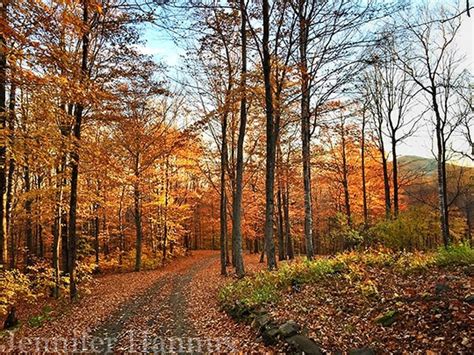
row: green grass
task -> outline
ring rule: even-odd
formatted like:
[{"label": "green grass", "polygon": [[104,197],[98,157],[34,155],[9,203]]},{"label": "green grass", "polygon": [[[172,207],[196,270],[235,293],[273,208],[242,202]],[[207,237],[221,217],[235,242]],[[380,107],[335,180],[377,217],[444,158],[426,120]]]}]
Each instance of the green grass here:
[{"label": "green grass", "polygon": [[38,327],[42,326],[44,322],[51,320],[51,316],[52,308],[48,306],[44,306],[42,310],[42,313],[38,315],[32,317],[28,319],[28,322],[31,327]]},{"label": "green grass", "polygon": [[457,245],[453,245],[446,248],[440,248],[437,253],[435,257],[435,261],[437,265],[442,266],[449,266],[454,265],[461,266],[474,265],[474,249],[467,244],[459,244]]}]

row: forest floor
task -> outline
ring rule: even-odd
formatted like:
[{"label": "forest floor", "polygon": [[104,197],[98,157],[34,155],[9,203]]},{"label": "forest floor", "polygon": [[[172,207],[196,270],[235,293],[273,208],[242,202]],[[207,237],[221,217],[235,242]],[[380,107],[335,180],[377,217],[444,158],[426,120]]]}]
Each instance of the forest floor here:
[{"label": "forest floor", "polygon": [[[250,324],[234,320],[222,310],[218,295],[220,289],[235,278],[220,276],[219,253],[215,251],[193,251],[192,255],[174,260],[164,267],[153,271],[131,272],[98,275],[90,282],[78,301],[71,304],[64,300],[55,302],[48,298],[33,306],[20,306],[17,311],[22,325],[12,332],[3,332],[0,342],[0,351],[35,352],[148,352],[176,352],[180,353],[201,352],[281,352],[287,349],[284,344],[279,343],[267,348]],[[387,267],[368,267],[356,270],[361,279],[351,280],[343,275],[335,275],[313,284],[302,285],[298,292],[289,291],[269,306],[268,311],[280,323],[292,319],[305,328],[309,336],[320,344],[322,349],[330,353],[368,347],[381,352],[467,352],[473,347],[472,327],[474,320],[474,309],[471,301],[466,303],[466,296],[472,295],[474,290],[472,268],[434,268],[421,273],[402,275]],[[265,268],[258,255],[245,255],[246,273],[251,274]],[[399,314],[394,324],[389,327],[382,326],[373,320],[391,310],[396,310]]]},{"label": "forest floor", "polygon": [[[261,343],[257,342],[255,334],[249,325],[234,322],[230,317],[220,310],[217,297],[218,289],[230,279],[219,275],[219,253],[212,251],[193,251],[191,256],[178,259],[160,269],[149,271],[99,275],[87,287],[87,292],[75,303],[44,301],[32,307],[19,307],[18,315],[23,324],[13,332],[4,333],[0,345],[0,350],[33,351],[47,352],[68,351],[106,352],[110,351],[155,352],[226,352],[234,350],[261,351],[266,350]],[[258,256],[246,256],[247,267],[250,271],[263,268],[264,264],[258,264]]]}]

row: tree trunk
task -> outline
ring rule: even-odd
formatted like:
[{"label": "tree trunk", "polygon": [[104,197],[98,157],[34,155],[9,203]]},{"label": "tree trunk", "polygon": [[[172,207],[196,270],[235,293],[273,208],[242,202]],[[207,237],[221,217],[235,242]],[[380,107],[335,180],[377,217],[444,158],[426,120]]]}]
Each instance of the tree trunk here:
[{"label": "tree trunk", "polygon": [[365,134],[366,122],[365,111],[362,118],[361,141],[361,171],[362,183],[363,211],[364,225],[364,229],[367,229],[369,224],[368,217],[367,190],[366,183],[365,158]]},{"label": "tree trunk", "polygon": [[136,233],[136,254],[135,267],[135,271],[141,271],[142,244],[142,240],[143,236],[142,231],[141,208],[140,200],[141,198],[138,183],[134,183],[134,217]]},{"label": "tree trunk", "polygon": [[143,237],[142,224],[141,205],[140,180],[140,167],[139,163],[140,159],[139,153],[135,158],[135,172],[134,194],[134,216],[136,236],[136,250],[135,271],[141,271],[142,253],[142,241]]},{"label": "tree trunk", "polygon": [[226,186],[226,173],[228,156],[227,145],[227,113],[224,113],[222,119],[221,125],[222,133],[221,151],[220,182],[220,245],[221,275],[227,275],[226,266],[228,262],[227,233],[227,213],[226,209],[227,205]]},{"label": "tree trunk", "polygon": [[387,158],[385,155],[385,151],[383,147],[380,150],[381,155],[382,159],[383,177],[384,181],[384,188],[385,210],[385,219],[388,219],[387,220],[391,218],[391,209],[390,188]]},{"label": "tree trunk", "polygon": [[285,245],[284,224],[283,212],[282,191],[282,164],[283,166],[282,158],[282,154],[280,140],[278,140],[277,157],[278,164],[277,179],[278,186],[277,189],[277,199],[278,227],[278,245],[279,261],[286,259]]},{"label": "tree trunk", "polygon": [[[13,181],[15,169],[16,167],[15,160],[12,154],[11,154],[8,161],[8,169],[6,193],[6,231],[5,240],[11,239],[12,246],[11,244],[10,261],[10,268],[14,268],[15,258],[15,251],[13,238],[11,236],[11,228],[13,196]],[[9,102],[9,134],[10,144],[14,144],[15,117],[16,101],[16,83],[13,68],[11,74],[11,78]],[[8,249],[8,242],[6,246]]]},{"label": "tree trunk", "polygon": [[441,115],[437,100],[437,96],[436,85],[432,79],[432,99],[433,109],[436,119],[436,133],[437,155],[438,190],[440,221],[441,232],[444,245],[446,249],[450,243],[449,216],[447,195],[446,160],[446,150],[444,134]]},{"label": "tree trunk", "polygon": [[94,242],[95,258],[95,262],[97,269],[99,266],[99,222],[98,209],[98,205],[95,205],[94,208],[95,215],[94,220],[94,225],[93,229],[94,233]]},{"label": "tree trunk", "polygon": [[63,197],[63,180],[62,173],[63,175],[62,167],[56,169],[57,181],[57,193],[56,197],[55,218],[53,226],[53,236],[52,257],[55,285],[53,291],[53,297],[58,298],[60,294],[60,268],[61,246],[62,228],[61,217],[63,213],[62,205]]},{"label": "tree trunk", "polygon": [[396,141],[394,137],[392,139],[392,172],[393,198],[394,217],[398,219],[399,211],[399,195],[398,174],[398,165],[397,158]]},{"label": "tree trunk", "polygon": [[276,269],[275,248],[273,237],[274,211],[274,186],[275,164],[275,148],[279,127],[279,122],[274,122],[273,101],[273,91],[271,79],[271,66],[269,46],[270,25],[269,0],[262,0],[263,20],[263,39],[262,43],[263,49],[263,61],[262,65],[263,69],[265,88],[266,127],[266,176],[265,181],[266,199],[265,222],[265,229],[264,233],[265,239],[265,246],[267,258],[267,265],[269,270]]},{"label": "tree trunk", "polygon": [[289,184],[287,181],[285,191],[283,194],[284,217],[285,221],[285,227],[286,247],[287,249],[286,252],[289,260],[294,259],[294,252],[293,243],[291,235],[291,227],[289,215],[289,203],[290,195],[289,188]]},{"label": "tree trunk", "polygon": [[309,37],[309,30],[307,26],[308,22],[304,14],[305,4],[305,0],[300,0],[298,12],[299,18],[299,45],[300,59],[301,81],[301,124],[302,146],[303,179],[304,193],[304,234],[307,258],[311,260],[314,253],[312,233],[311,176],[311,160],[310,137],[310,94],[309,79],[307,64],[307,48]]},{"label": "tree trunk", "polygon": [[[69,262],[70,294],[70,298],[74,300],[77,296],[76,273],[77,243],[76,227],[77,209],[77,194],[78,186],[79,164],[79,158],[78,145],[81,135],[81,128],[84,108],[83,103],[78,103],[75,112],[75,120],[73,130],[73,136],[76,141],[76,145],[71,153],[71,180],[70,195],[69,218],[68,252]],[[82,49],[81,72],[80,82],[83,82],[87,74],[87,65],[89,46],[89,39],[88,32],[86,29],[82,36]],[[88,0],[83,0],[83,17],[82,22],[87,28],[89,19],[88,12]]]},{"label": "tree trunk", "polygon": [[[26,266],[33,266],[33,259],[32,255],[34,247],[33,240],[32,212],[32,199],[28,196],[25,201],[26,222],[25,223],[26,245]],[[26,165],[24,169],[24,177],[25,193],[29,193],[31,190],[31,180],[30,176],[29,167]],[[26,163],[28,164],[28,158]]]},{"label": "tree trunk", "polygon": [[351,214],[350,195],[349,190],[348,171],[346,151],[346,146],[345,129],[344,122],[341,126],[341,135],[342,141],[341,139],[342,149],[342,160],[343,180],[344,200],[345,208],[347,219],[347,223],[350,227],[352,225],[351,218]]},{"label": "tree trunk", "polygon": [[242,207],[243,185],[243,168],[244,141],[246,132],[247,114],[246,79],[247,71],[247,40],[246,35],[245,0],[240,0],[241,26],[241,50],[242,62],[240,84],[240,122],[237,145],[236,176],[234,197],[232,203],[232,234],[234,258],[236,273],[238,277],[243,277],[245,272],[242,251]]},{"label": "tree trunk", "polygon": [[[6,162],[7,144],[6,137],[1,137],[0,150],[0,264],[6,267],[8,259],[8,247],[7,224],[6,216],[7,212],[6,199]],[[0,34],[0,128],[3,132],[7,127],[6,110],[6,84],[7,62],[7,55],[6,40],[3,30]],[[6,8],[8,1],[6,0],[2,0],[0,4],[0,19],[5,25],[7,22],[7,15]]]},{"label": "tree trunk", "polygon": [[440,125],[437,124],[436,131],[438,152],[437,157],[438,186],[439,210],[440,216],[440,220],[441,232],[444,246],[447,248],[450,243],[449,221],[448,208],[447,198],[446,179],[446,158],[443,135],[441,130]]},{"label": "tree trunk", "polygon": [[278,244],[279,260],[285,260],[286,258],[285,253],[284,222],[283,218],[282,195],[281,185],[279,181],[279,183],[277,193],[277,199],[278,221]]},{"label": "tree trunk", "polygon": [[125,192],[125,186],[123,186],[120,198],[119,208],[118,212],[119,226],[119,238],[120,236],[119,245],[119,263],[120,267],[123,263],[124,245],[124,235],[123,214],[123,203]]},{"label": "tree trunk", "polygon": [[166,159],[165,166],[165,198],[164,219],[164,227],[163,246],[162,263],[164,266],[164,264],[166,260],[167,246],[168,234],[168,209],[169,187],[169,160],[168,156]]}]

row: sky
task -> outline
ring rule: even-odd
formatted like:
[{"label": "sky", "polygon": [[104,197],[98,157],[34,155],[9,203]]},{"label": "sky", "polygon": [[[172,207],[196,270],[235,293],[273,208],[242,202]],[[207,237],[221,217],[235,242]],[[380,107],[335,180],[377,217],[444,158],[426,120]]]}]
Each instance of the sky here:
[{"label": "sky", "polygon": [[[185,54],[185,50],[174,43],[172,39],[165,33],[156,27],[148,26],[144,31],[146,43],[141,49],[143,53],[151,55],[159,62],[166,64],[170,73],[177,69],[182,62],[182,58]],[[433,134],[431,125],[425,125],[418,130],[414,136],[410,137],[400,145],[399,150],[400,155],[415,155],[429,158],[433,158],[432,147],[432,138]],[[474,74],[474,13],[470,18],[464,15],[461,27],[457,37],[456,46],[458,50],[465,58],[463,65],[470,73]],[[472,165],[472,162],[462,161],[467,164]],[[466,144],[465,150],[471,150]],[[453,139],[460,139],[458,136]]]}]

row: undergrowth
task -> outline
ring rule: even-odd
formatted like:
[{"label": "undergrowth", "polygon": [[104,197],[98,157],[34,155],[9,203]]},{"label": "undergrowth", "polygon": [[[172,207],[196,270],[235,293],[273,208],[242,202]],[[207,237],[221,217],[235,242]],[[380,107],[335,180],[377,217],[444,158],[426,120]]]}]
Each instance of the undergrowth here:
[{"label": "undergrowth", "polygon": [[365,279],[366,268],[389,268],[395,272],[402,274],[407,274],[426,271],[433,267],[464,266],[474,264],[474,249],[464,243],[446,248],[441,248],[436,252],[427,253],[417,252],[393,252],[388,249],[383,249],[345,252],[329,258],[320,258],[312,261],[306,260],[290,264],[282,263],[278,271],[262,271],[226,285],[220,290],[219,297],[223,309],[236,318],[242,318],[262,306],[278,301],[283,294],[297,289],[302,285],[318,282],[324,278],[331,277],[337,274],[341,275],[356,286],[365,297],[375,297],[378,293],[377,286],[369,280]]}]

